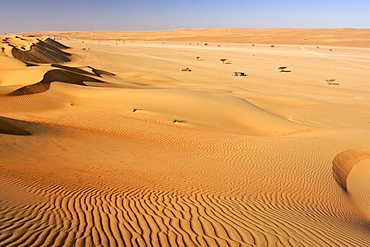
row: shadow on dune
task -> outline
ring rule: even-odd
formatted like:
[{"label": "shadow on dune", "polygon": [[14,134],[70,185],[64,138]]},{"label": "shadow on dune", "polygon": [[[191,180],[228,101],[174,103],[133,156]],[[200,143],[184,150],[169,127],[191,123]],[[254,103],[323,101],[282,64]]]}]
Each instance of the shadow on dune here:
[{"label": "shadow on dune", "polygon": [[105,82],[100,80],[89,76],[74,72],[66,70],[54,69],[46,72],[43,78],[40,82],[22,87],[8,94],[8,95],[12,96],[16,96],[32,94],[40,93],[48,90],[51,83],[55,81],[67,83],[72,84],[87,86],[84,82],[92,82],[103,83]]},{"label": "shadow on dune", "polygon": [[38,43],[32,45],[30,50],[24,51],[20,50],[13,46],[12,53],[13,57],[27,64],[42,63],[62,63],[71,61],[70,56],[72,54],[62,51],[62,49],[70,48],[58,42],[49,38],[44,41],[38,39]]},{"label": "shadow on dune", "polygon": [[25,63],[27,67],[32,66],[36,66],[47,63],[57,69],[52,69],[45,73],[43,79],[37,83],[25,86],[11,92],[7,95],[14,96],[33,94],[44,92],[50,88],[50,84],[55,81],[60,82],[79,85],[88,86],[83,82],[90,82],[103,83],[105,82],[97,78],[100,78],[104,75],[114,76],[116,74],[102,70],[96,69],[90,66],[86,66],[90,70],[86,70],[79,68],[66,66],[59,64],[71,61],[70,56],[72,54],[62,51],[64,49],[70,48],[52,39],[48,38],[44,40],[37,39],[37,43],[33,44],[30,48],[30,50],[22,50],[11,44],[13,57]]},{"label": "shadow on dune", "polygon": [[51,66],[77,73],[86,75],[91,76],[96,76],[101,77],[102,73],[103,74],[111,76],[114,76],[115,74],[110,72],[98,69],[96,69],[90,66],[87,66],[87,68],[91,69],[92,72],[89,72],[85,70],[79,68],[66,66],[58,64],[52,64]]},{"label": "shadow on dune", "polygon": [[94,74],[100,77],[104,74],[105,75],[114,76],[115,74],[110,72],[98,69],[96,69],[90,66],[87,67],[90,68]]},{"label": "shadow on dune", "polygon": [[[44,41],[43,42],[59,49],[68,49],[71,48],[54,40],[50,38],[48,38]],[[38,39],[38,41],[42,41],[40,40]]]},{"label": "shadow on dune", "polygon": [[31,135],[31,133],[25,130],[20,126],[19,125],[25,122],[9,118],[1,117],[0,118],[0,134],[19,135]]},{"label": "shadow on dune", "polygon": [[51,66],[57,68],[65,70],[71,72],[80,74],[88,76],[95,76],[97,75],[93,73],[79,68],[73,67],[57,64],[51,64]]}]

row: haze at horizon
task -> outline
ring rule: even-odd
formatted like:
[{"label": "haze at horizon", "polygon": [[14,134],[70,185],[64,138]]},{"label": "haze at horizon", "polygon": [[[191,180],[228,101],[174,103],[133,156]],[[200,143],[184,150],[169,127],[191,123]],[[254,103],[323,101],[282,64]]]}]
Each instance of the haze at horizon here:
[{"label": "haze at horizon", "polygon": [[173,1],[165,0],[151,1],[145,0],[127,1],[109,0],[102,2],[95,2],[84,0],[66,0],[62,2],[39,0],[30,1],[24,0],[4,1],[1,6],[2,12],[0,16],[0,33],[14,33],[44,31],[82,31],[105,30],[134,31],[159,30],[190,28],[370,28],[370,2],[365,0],[345,1],[307,1],[303,3],[298,1],[286,0],[277,1],[267,0],[263,1],[253,0],[212,1],[208,0],[200,1],[193,0],[183,1]]}]

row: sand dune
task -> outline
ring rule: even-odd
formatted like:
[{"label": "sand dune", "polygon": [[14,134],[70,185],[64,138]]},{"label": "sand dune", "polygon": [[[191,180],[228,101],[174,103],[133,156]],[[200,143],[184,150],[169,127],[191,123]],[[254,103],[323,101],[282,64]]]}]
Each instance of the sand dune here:
[{"label": "sand dune", "polygon": [[363,215],[363,216],[367,222],[370,220],[370,211],[369,188],[369,184],[368,182],[370,177],[369,168],[370,163],[370,159],[364,159],[357,163],[355,167],[353,167],[348,177],[347,178],[347,182],[348,192],[355,205],[358,209]]},{"label": "sand dune", "polygon": [[363,214],[368,221],[370,218],[370,199],[368,195],[369,193],[369,183],[368,183],[370,176],[369,170],[370,160],[370,150],[348,150],[338,154],[333,161],[333,173],[334,177],[338,183],[343,189],[349,193],[351,199]]},{"label": "sand dune", "polygon": [[11,47],[11,53],[12,57],[16,58],[28,64],[39,63],[61,63],[70,61],[69,56],[72,55],[61,50],[69,48],[49,38],[43,40],[36,38],[26,38],[19,35],[15,35],[14,37],[9,36],[5,37],[3,34],[0,38],[2,38],[2,43],[1,47],[2,51],[7,54],[10,47]]},{"label": "sand dune", "polygon": [[333,174],[335,178],[338,183],[343,189],[347,191],[347,185],[346,181],[349,174],[354,166],[361,161],[370,158],[370,151],[368,150],[348,150],[338,154],[334,159],[333,162]]},{"label": "sand dune", "polygon": [[[230,43],[198,45],[197,40],[211,41],[223,38],[224,30],[187,30],[189,36],[179,38],[184,31],[163,32],[157,39],[170,35],[177,41],[150,41],[117,42],[120,33],[110,32],[73,33],[65,35],[92,38],[104,34],[105,40],[51,39],[12,35],[2,37],[4,50],[0,57],[0,240],[1,246],[369,246],[369,231],[369,144],[370,91],[368,85],[370,51],[362,46],[366,39],[354,41],[355,48],[310,46],[296,43],[287,38],[281,41],[289,44],[273,47],[265,44],[243,45],[247,38],[228,36]],[[241,77],[231,76],[233,71],[245,71],[249,76]],[[278,66],[287,66],[292,73],[279,73]],[[325,79],[335,78],[339,85],[328,85]],[[342,32],[352,35],[357,30],[336,30],[335,35]],[[148,33],[132,33],[142,41]],[[64,60],[64,51],[68,46],[69,60]],[[322,35],[334,35],[330,31],[321,30]],[[227,58],[231,63],[222,63],[219,58]],[[192,72],[179,71],[188,66]],[[288,35],[288,30],[279,30],[283,34]]]},{"label": "sand dune", "polygon": [[61,70],[53,69],[46,72],[43,78],[40,82],[30,85],[25,86],[14,91],[8,94],[14,96],[24,95],[31,94],[40,93],[45,91],[49,89],[51,83],[55,81],[74,84],[81,85],[87,85],[83,82],[98,82],[102,83],[103,81],[97,79],[92,77],[86,76],[82,74],[77,73],[66,70]]},{"label": "sand dune", "polygon": [[35,45],[31,46],[29,51],[23,51],[13,47],[12,52],[13,57],[18,59],[24,62],[32,64],[35,63],[58,63],[69,62],[70,60],[69,58],[70,54],[63,51],[47,43],[40,40]]},{"label": "sand dune", "polygon": [[[72,55],[61,50],[69,48],[68,47],[60,43],[49,38],[44,40],[36,39],[36,42],[29,46],[27,51],[27,46],[22,46],[20,50],[15,44],[19,44],[19,40],[27,40],[19,36],[15,36],[15,38],[3,38],[3,43],[10,45],[12,47],[12,57],[1,57],[1,60],[5,65],[1,67],[4,75],[9,74],[14,74],[14,70],[17,69],[16,74],[20,73],[24,75],[17,79],[18,81],[23,79],[25,73],[30,72],[39,76],[41,69],[34,69],[31,71],[24,68],[24,64],[17,62],[17,60],[21,61],[27,65],[25,66],[37,66],[40,64],[51,63],[50,68],[46,68],[46,71],[41,81],[17,89],[9,93],[8,95],[15,96],[31,94],[44,92],[49,89],[51,83],[55,81],[80,85],[87,85],[83,82],[104,82],[94,77],[101,77],[101,74],[109,75],[113,75],[115,74],[102,70],[96,69],[90,66],[86,67],[92,70],[91,72],[81,69],[57,64],[71,61],[70,60],[69,56]],[[23,82],[18,82],[7,83],[1,82],[2,85],[26,84]],[[54,67],[59,68],[60,69],[51,69]],[[4,77],[12,77],[11,75]],[[12,70],[10,72],[5,70]]]}]

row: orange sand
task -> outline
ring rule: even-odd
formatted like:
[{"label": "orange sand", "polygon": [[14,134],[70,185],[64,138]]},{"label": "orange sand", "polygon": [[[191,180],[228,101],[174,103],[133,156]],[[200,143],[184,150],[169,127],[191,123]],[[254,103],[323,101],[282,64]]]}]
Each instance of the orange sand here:
[{"label": "orange sand", "polygon": [[[225,32],[237,32],[242,30],[187,30],[188,37],[181,36],[186,30],[165,31],[166,36],[155,36],[154,32],[131,33],[132,40],[119,32],[47,33],[51,37],[58,36],[57,41],[71,48],[67,49],[48,40],[53,49],[34,38],[11,35],[0,54],[0,246],[368,246],[370,241],[369,222],[369,158],[363,153],[370,153],[370,90],[368,84],[370,73],[370,49],[366,47],[366,35],[359,36],[348,44],[346,40],[337,41],[337,37],[347,33],[346,39],[358,30],[316,30],[324,35],[322,39],[293,41],[282,36],[287,30],[271,29],[268,36],[275,37],[280,34],[280,42],[264,42],[265,37],[255,36],[256,43],[239,35],[225,37]],[[44,57],[44,63],[17,60],[9,43],[24,51],[22,58]],[[309,37],[313,30],[292,30],[301,37]],[[231,77],[233,71],[246,72],[246,77]],[[58,65],[67,52],[71,61]],[[279,66],[286,66],[290,72],[280,73]],[[338,85],[328,85],[326,79],[334,79]],[[179,70],[190,67],[191,72]],[[229,59],[223,65],[221,58]]]}]

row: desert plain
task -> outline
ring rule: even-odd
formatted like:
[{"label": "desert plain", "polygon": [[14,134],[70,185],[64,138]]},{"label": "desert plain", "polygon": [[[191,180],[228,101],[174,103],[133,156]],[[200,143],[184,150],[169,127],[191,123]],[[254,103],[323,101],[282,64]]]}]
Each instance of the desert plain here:
[{"label": "desert plain", "polygon": [[[272,29],[260,30],[238,29],[191,29],[150,32],[55,32],[24,34],[1,34],[0,81],[0,246],[370,246],[370,30],[336,29]],[[232,72],[244,72],[247,76],[232,76]]]}]

